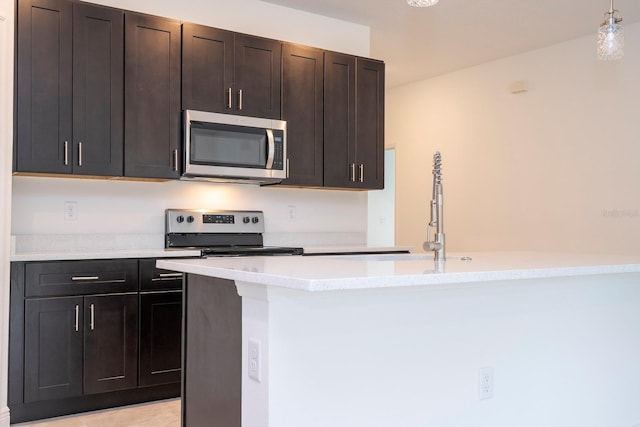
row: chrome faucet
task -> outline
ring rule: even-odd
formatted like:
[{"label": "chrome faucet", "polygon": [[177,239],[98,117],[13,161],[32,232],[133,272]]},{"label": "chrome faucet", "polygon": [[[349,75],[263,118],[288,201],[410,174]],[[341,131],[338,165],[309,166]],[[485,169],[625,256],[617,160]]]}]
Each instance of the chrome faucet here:
[{"label": "chrome faucet", "polygon": [[[441,168],[441,156],[440,152],[436,151],[433,157],[433,188],[432,199],[430,204],[431,212],[431,218],[427,230],[427,240],[423,245],[424,250],[434,252],[434,261],[445,261],[445,235],[443,231],[443,192]],[[435,233],[431,241],[431,229],[435,227]]]}]

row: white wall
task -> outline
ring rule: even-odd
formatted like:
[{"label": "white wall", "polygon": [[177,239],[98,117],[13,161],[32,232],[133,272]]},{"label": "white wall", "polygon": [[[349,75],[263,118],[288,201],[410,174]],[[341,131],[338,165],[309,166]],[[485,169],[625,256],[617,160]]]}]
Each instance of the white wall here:
[{"label": "white wall", "polygon": [[[164,209],[171,208],[237,209],[265,210],[265,227],[269,233],[322,232],[366,232],[366,221],[361,220],[367,216],[367,195],[363,192],[288,189],[241,184],[223,184],[180,181],[158,182],[142,182],[72,179],[65,178],[13,177],[13,208],[12,233],[17,235],[30,234],[164,234]],[[77,221],[65,221],[63,214],[65,201],[77,202]],[[289,214],[289,206],[295,206],[296,218],[291,221]]]},{"label": "white wall", "polygon": [[8,326],[9,314],[7,309],[9,298],[9,252],[10,216],[12,140],[13,78],[13,14],[14,2],[10,0],[0,0],[0,427],[9,427],[9,411],[7,407],[7,384]]},{"label": "white wall", "polygon": [[384,182],[385,186],[383,190],[370,192],[368,195],[368,220],[367,243],[371,246],[393,246],[395,243],[395,148],[386,148],[384,156]]},{"label": "white wall", "polygon": [[[397,244],[419,247],[424,242],[431,188],[431,161],[434,150],[442,151],[445,200],[445,229],[449,251],[480,250],[541,250],[640,254],[640,142],[640,86],[637,79],[640,74],[640,24],[626,25],[626,57],[620,62],[599,62],[595,57],[595,34],[546,48],[393,89],[387,93],[387,141],[397,148]],[[519,80],[529,81],[529,92],[509,94],[508,85]]]}]

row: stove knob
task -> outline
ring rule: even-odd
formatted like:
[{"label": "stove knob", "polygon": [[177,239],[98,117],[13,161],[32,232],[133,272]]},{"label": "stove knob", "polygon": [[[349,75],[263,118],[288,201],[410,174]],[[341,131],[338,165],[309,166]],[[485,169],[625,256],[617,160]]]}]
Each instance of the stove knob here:
[{"label": "stove knob", "polygon": [[183,223],[184,221],[184,216],[180,215],[176,218],[176,219],[178,223]]},{"label": "stove knob", "polygon": [[259,222],[259,218],[256,216],[252,218],[252,223],[257,224]]},{"label": "stove knob", "polygon": [[194,221],[194,217],[190,215],[190,216],[187,217],[187,222],[189,223],[193,223]]},{"label": "stove knob", "polygon": [[246,215],[243,219],[243,223],[248,224],[250,222],[250,218],[247,216]]}]

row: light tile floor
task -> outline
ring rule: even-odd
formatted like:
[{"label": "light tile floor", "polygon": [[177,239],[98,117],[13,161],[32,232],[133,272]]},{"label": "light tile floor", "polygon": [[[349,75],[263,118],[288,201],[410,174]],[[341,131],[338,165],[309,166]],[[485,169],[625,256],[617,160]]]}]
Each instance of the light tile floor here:
[{"label": "light tile floor", "polygon": [[18,424],[12,424],[12,426],[21,427],[31,426],[36,427],[180,427],[180,398],[156,402],[129,406],[92,412]]}]

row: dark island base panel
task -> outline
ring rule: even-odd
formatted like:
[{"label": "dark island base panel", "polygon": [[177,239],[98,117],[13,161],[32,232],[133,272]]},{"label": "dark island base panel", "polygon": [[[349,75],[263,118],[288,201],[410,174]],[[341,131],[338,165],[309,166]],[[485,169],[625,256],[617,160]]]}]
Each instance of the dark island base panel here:
[{"label": "dark island base panel", "polygon": [[242,302],[233,281],[189,274],[185,280],[183,313],[187,313],[184,319],[185,325],[184,342],[182,420],[182,427],[241,427],[242,334]]},{"label": "dark island base panel", "polygon": [[47,400],[24,404],[9,405],[10,409],[11,424],[79,413],[153,401],[158,400],[180,397],[180,383],[174,383],[150,387],[124,390],[87,396],[87,395],[72,398]]}]

